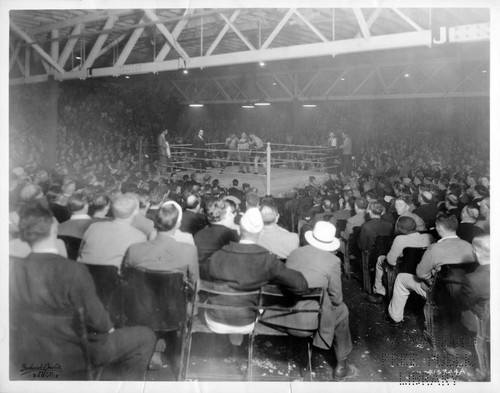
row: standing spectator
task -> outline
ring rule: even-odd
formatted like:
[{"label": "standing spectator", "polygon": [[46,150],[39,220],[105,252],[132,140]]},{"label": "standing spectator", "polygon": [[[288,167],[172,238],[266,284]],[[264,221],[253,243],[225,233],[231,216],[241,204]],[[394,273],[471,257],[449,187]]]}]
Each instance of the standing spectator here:
[{"label": "standing spectator", "polygon": [[161,170],[162,175],[167,175],[169,161],[171,157],[171,153],[170,146],[166,138],[168,133],[168,129],[164,129],[158,136],[157,141],[159,152],[159,162]]},{"label": "standing spectator", "polygon": [[344,131],[343,133],[342,131],[343,142],[341,146],[338,148],[342,149],[342,171],[343,171],[345,175],[350,176],[350,175],[352,171],[352,141],[349,135]]}]

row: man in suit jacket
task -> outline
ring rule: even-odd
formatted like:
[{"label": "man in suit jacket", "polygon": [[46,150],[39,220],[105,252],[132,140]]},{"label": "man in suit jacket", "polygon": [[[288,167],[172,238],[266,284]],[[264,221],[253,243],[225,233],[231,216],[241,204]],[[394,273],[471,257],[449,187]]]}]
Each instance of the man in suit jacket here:
[{"label": "man in suit jacket", "polygon": [[416,269],[416,275],[405,273],[400,273],[396,278],[393,295],[389,305],[386,322],[394,325],[402,321],[404,314],[404,309],[407,300],[411,292],[415,292],[425,298],[426,298],[428,287],[426,282],[443,264],[458,264],[469,263],[474,261],[471,244],[458,238],[456,232],[458,225],[457,218],[453,215],[448,215],[444,213],[439,213],[436,219],[436,229],[441,239],[428,247]]},{"label": "man in suit jacket", "polygon": [[182,211],[179,205],[173,201],[169,201],[164,203],[157,213],[155,219],[155,227],[158,232],[157,236],[152,240],[146,242],[131,245],[127,251],[123,263],[125,267],[143,267],[151,270],[172,271],[180,271],[194,284],[199,278],[199,269],[196,246],[178,241],[174,238],[176,231],[180,226],[182,215]]},{"label": "man in suit jacket", "polygon": [[475,314],[479,317],[483,317],[485,310],[485,304],[490,298],[490,235],[479,235],[474,238],[472,242],[472,249],[479,266],[472,272],[465,275],[462,280],[462,285],[459,300],[462,307],[462,323],[470,331],[476,332]]},{"label": "man in suit jacket", "polygon": [[361,225],[360,235],[358,241],[358,245],[361,251],[369,251],[378,236],[389,236],[393,235],[393,224],[381,219],[381,217],[385,212],[385,208],[382,203],[375,201],[370,203],[367,210],[370,219],[368,221]]},{"label": "man in suit jacket", "polygon": [[[327,294],[323,303],[323,311],[319,328],[313,343],[317,347],[328,350],[333,347],[337,361],[333,376],[335,380],[343,380],[356,375],[357,369],[352,365],[348,364],[347,359],[352,350],[352,343],[349,326],[349,311],[343,300],[341,276],[341,261],[334,253],[340,246],[340,240],[335,237],[336,229],[330,222],[318,222],[312,231],[306,232],[305,237],[309,244],[293,251],[287,259],[286,266],[302,273],[307,281],[309,288],[321,287],[326,288]],[[278,312],[266,312],[263,317],[264,322],[284,327],[292,331],[298,329],[312,330],[316,328],[317,320],[313,314],[305,313],[299,313],[282,315]],[[295,307],[307,309],[311,307],[311,301],[300,301]]]},{"label": "man in suit jacket", "polygon": [[199,231],[208,225],[208,222],[205,215],[200,214],[201,206],[201,200],[199,196],[195,194],[189,194],[186,199],[186,209],[183,214],[180,229],[183,232],[191,233],[193,236]]},{"label": "man in suit jacket", "polygon": [[206,170],[206,160],[205,162],[206,150],[205,152],[206,147],[204,139],[204,131],[200,129],[197,135],[193,141],[192,146],[195,150],[193,155],[197,158],[194,163],[196,169],[197,167],[197,172]]},{"label": "man in suit jacket", "polygon": [[171,157],[171,152],[169,144],[166,139],[168,133],[168,129],[164,129],[158,136],[157,141],[159,152],[159,161],[161,169],[161,173],[166,176],[168,169],[168,164]]},{"label": "man in suit jacket", "polygon": [[[302,274],[285,266],[276,256],[257,244],[260,233],[264,226],[261,214],[258,208],[249,208],[240,221],[241,239],[239,243],[231,242],[212,255],[209,265],[209,274],[212,279],[218,282],[223,282],[235,290],[249,291],[256,290],[269,283],[280,285],[288,292],[298,294],[305,292],[308,288],[306,280]],[[205,314],[208,326],[215,331],[233,333],[236,326],[239,334],[230,336],[231,342],[236,345],[240,345],[244,334],[251,332],[255,322],[254,311],[243,308],[237,311],[217,310],[210,310]],[[224,299],[222,295],[218,297],[227,305],[256,306],[258,298],[254,296],[238,296]]]},{"label": "man in suit jacket", "polygon": [[74,317],[83,309],[84,322],[89,332],[88,341],[91,362],[95,367],[106,366],[113,363],[114,368],[104,368],[103,379],[120,380],[144,380],[150,358],[153,352],[156,339],[154,332],[146,327],[114,328],[107,312],[98,297],[92,277],[84,265],[58,255],[55,243],[57,236],[57,226],[50,211],[36,203],[25,210],[20,223],[21,238],[31,246],[32,252],[25,260],[17,260],[12,264],[10,272],[10,298],[11,326],[15,326],[14,335],[30,329],[31,325],[37,325],[37,334],[24,334],[11,352],[12,360],[22,363],[13,365],[18,371],[22,364],[60,364],[59,371],[55,372],[54,377],[60,379],[81,379],[86,370],[85,358],[79,341],[75,339],[76,334],[72,323],[64,323],[63,316]]},{"label": "man in suit jacket", "polygon": [[277,224],[279,217],[278,209],[273,203],[265,202],[259,208],[263,218],[264,226],[262,231],[259,235],[258,244],[267,249],[282,259],[287,259],[290,253],[294,250],[299,247],[299,237],[297,233],[290,232]]},{"label": "man in suit jacket", "polygon": [[60,224],[58,231],[59,236],[69,236],[82,239],[85,232],[92,222],[91,218],[88,214],[89,205],[87,197],[81,193],[77,192],[69,198],[67,206],[71,214],[70,219]]}]

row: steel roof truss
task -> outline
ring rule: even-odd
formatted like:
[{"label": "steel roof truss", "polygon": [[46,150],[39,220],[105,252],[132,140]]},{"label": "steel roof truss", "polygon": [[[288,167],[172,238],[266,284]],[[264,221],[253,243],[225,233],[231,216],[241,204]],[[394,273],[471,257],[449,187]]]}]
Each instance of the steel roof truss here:
[{"label": "steel roof truss", "polygon": [[279,77],[278,75],[274,75],[273,78],[276,82],[277,81],[280,86],[287,92],[291,99],[292,98],[294,97],[294,95],[282,81]]},{"label": "steel roof truss", "polygon": [[137,42],[140,37],[144,31],[145,27],[141,27],[134,29],[134,30],[130,36],[125,46],[121,52],[116,62],[115,66],[120,66],[124,65],[129,56]]},{"label": "steel roof truss", "polygon": [[[83,68],[88,68],[92,67],[108,37],[107,33],[98,36],[89,54],[85,60],[85,63],[83,64]],[[112,14],[107,20],[104,26],[103,30],[111,29],[115,23],[116,17]]]},{"label": "steel roof truss", "polygon": [[424,29],[414,21],[404,13],[400,10],[397,8],[390,8],[405,21],[417,31],[421,31]]},{"label": "steel roof truss", "polygon": [[[368,29],[371,28],[374,23],[380,15],[382,11],[382,9],[380,8],[376,8],[372,13],[368,19],[368,21],[366,22]],[[361,32],[358,32],[355,37],[355,38],[359,38],[361,36]]]},{"label": "steel roof truss", "polygon": [[321,70],[318,70],[314,75],[309,81],[304,88],[300,91],[299,95],[304,95],[316,81],[321,74]]},{"label": "steel roof truss", "polygon": [[223,95],[227,100],[231,100],[231,97],[224,88],[222,84],[215,78],[212,76],[211,75],[211,79],[214,84],[217,88],[218,92],[221,92]]},{"label": "steel roof truss", "polygon": [[[185,61],[189,60],[189,55],[185,51],[174,36],[170,32],[167,28],[163,23],[157,23],[157,27],[167,40],[170,44]],[[144,10],[146,15],[151,21],[156,22],[160,19],[158,17],[153,10],[146,9]]]},{"label": "steel roof truss", "polygon": [[[214,40],[209,48],[206,53],[206,56],[210,56],[216,48],[222,39],[229,29],[230,25],[226,22],[222,29],[219,33],[215,40]],[[233,23],[235,21],[240,12],[239,8],[238,10],[234,11],[229,20]]]},{"label": "steel roof truss", "polygon": [[313,32],[324,42],[328,41],[320,31],[306,18],[305,18],[296,8],[294,12]]},{"label": "steel roof truss", "polygon": [[403,76],[409,69],[410,67],[410,65],[406,65],[408,66],[405,66],[402,72],[397,75],[396,76],[392,82],[387,86],[383,93],[386,94],[388,94],[391,87],[395,85]]},{"label": "steel roof truss", "polygon": [[342,79],[346,77],[349,71],[349,69],[345,69],[337,78],[329,88],[325,91],[323,95],[324,97],[328,96],[328,95],[333,88],[335,88]]},{"label": "steel roof truss", "polygon": [[269,100],[270,96],[261,85],[257,80],[255,83],[257,87],[264,95],[267,100],[268,98]]},{"label": "steel roof truss", "polygon": [[356,92],[360,90],[363,85],[373,76],[376,71],[373,68],[368,74],[358,85],[349,95],[353,96]]},{"label": "steel roof truss", "polygon": [[292,8],[287,11],[287,12],[269,36],[261,47],[260,49],[267,49],[272,42],[288,21],[293,14],[295,10],[296,9]]},{"label": "steel roof truss", "polygon": [[23,39],[30,44],[32,44],[33,49],[39,53],[50,65],[60,73],[64,75],[64,69],[53,59],[37,44],[34,39],[29,36],[28,34],[23,31],[11,20],[10,25],[13,31],[17,34]]},{"label": "steel roof truss", "polygon": [[360,30],[364,38],[369,38],[371,35],[370,31],[362,12],[360,8],[353,8],[353,11],[357,21],[360,28]]},{"label": "steel roof truss", "polygon": [[427,80],[420,84],[419,83],[419,87],[415,90],[415,94],[421,91],[427,82],[433,82],[441,91],[445,90],[441,84],[433,78],[444,68],[445,63],[443,63],[437,67],[431,75],[428,74],[424,69],[420,69],[421,73],[428,78],[427,79]]},{"label": "steel roof truss", "polygon": [[245,44],[251,51],[255,51],[255,48],[250,42],[241,32],[234,24],[234,23],[229,20],[223,13],[219,13],[219,14],[222,18],[231,28]]},{"label": "steel roof truss", "polygon": [[455,92],[468,80],[472,81],[475,84],[481,89],[482,88],[475,80],[470,77],[478,72],[477,71],[481,68],[484,67],[484,63],[482,62],[480,62],[477,66],[473,68],[473,70],[468,73],[465,77],[455,88],[450,91]]},{"label": "steel roof truss", "polygon": [[15,48],[13,46],[11,41],[10,44],[10,48],[12,51],[11,55],[10,53],[9,71],[11,70],[15,62],[17,66],[22,75],[24,75],[24,71],[22,63],[18,56],[21,48],[22,44],[21,42],[18,42]]},{"label": "steel roof truss", "polygon": [[[67,40],[67,41],[65,46],[60,56],[59,55],[58,64],[62,67],[64,67],[78,40],[78,37],[72,37]],[[71,36],[75,35],[79,35],[83,29],[83,23],[82,25],[81,23],[76,25],[73,29],[71,33]]]},{"label": "steel roof truss", "polygon": [[[172,37],[176,40],[177,40],[179,36],[184,29],[189,20],[189,18],[185,18],[178,21],[172,32]],[[172,47],[173,46],[170,46],[168,41],[165,43],[155,59],[155,62],[159,62],[164,60],[170,51]]]},{"label": "steel roof truss", "polygon": [[113,41],[100,50],[98,56],[96,57],[99,57],[106,53],[111,49],[113,48],[126,38],[127,34],[125,33],[124,33],[121,35]]}]

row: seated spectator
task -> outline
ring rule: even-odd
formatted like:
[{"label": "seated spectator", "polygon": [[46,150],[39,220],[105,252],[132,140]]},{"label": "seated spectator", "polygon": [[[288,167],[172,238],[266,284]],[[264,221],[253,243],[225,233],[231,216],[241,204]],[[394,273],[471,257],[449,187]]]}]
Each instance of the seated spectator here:
[{"label": "seated spectator", "polygon": [[418,201],[421,205],[411,212],[416,214],[423,220],[425,224],[428,229],[433,228],[435,224],[435,219],[439,211],[438,207],[434,200],[432,193],[429,191],[421,191],[418,195]]},{"label": "seated spectator", "polygon": [[346,220],[346,221],[351,217],[352,217],[354,212],[354,208],[356,197],[352,196],[348,198],[346,203],[344,204],[342,209],[334,212],[329,222],[331,223],[335,226],[338,220]]},{"label": "seated spectator", "polygon": [[50,186],[47,192],[46,197],[48,204],[49,202],[49,207],[53,213],[58,222],[61,223],[67,220],[71,217],[71,214],[66,206],[61,204],[62,198],[62,186],[55,184]]},{"label": "seated spectator", "polygon": [[197,232],[207,226],[208,223],[206,218],[201,212],[201,200],[199,196],[195,194],[189,194],[186,199],[186,208],[184,212],[183,211],[182,221],[180,229],[181,231],[190,233],[194,236]]},{"label": "seated spectator", "polygon": [[477,184],[472,190],[471,197],[472,199],[470,203],[470,204],[479,209],[480,203],[484,198],[489,197],[489,192],[488,188],[480,184]]},{"label": "seated spectator", "polygon": [[199,278],[199,270],[196,247],[187,243],[176,240],[175,237],[176,230],[180,228],[182,216],[179,209],[175,206],[175,202],[167,202],[159,209],[155,218],[155,227],[157,231],[157,236],[152,240],[142,243],[132,244],[127,251],[123,263],[123,267],[143,267],[151,270],[170,271],[179,271],[183,273],[193,285]]},{"label": "seated spectator", "polygon": [[[12,264],[10,280],[11,323],[20,324],[26,310],[39,310],[52,315],[59,315],[67,312],[77,315],[78,310],[83,308],[84,322],[89,330],[88,341],[91,363],[96,367],[104,366],[103,380],[144,380],[156,339],[153,331],[145,327],[132,327],[115,330],[107,312],[97,296],[93,280],[86,268],[80,264],[62,257],[56,253],[57,226],[50,211],[38,204],[24,210],[20,223],[21,239],[29,244],[33,252],[24,260],[17,261]],[[74,337],[68,338],[68,326],[58,323],[51,332],[56,339],[45,336],[28,336],[23,344],[33,353],[29,359],[35,363],[46,361],[52,348],[56,345],[61,357],[54,359],[61,367],[62,372],[71,380],[73,373],[86,372],[83,353],[75,357],[75,352],[81,351],[79,342],[75,348]]]},{"label": "seated spectator", "polygon": [[113,220],[93,223],[87,230],[84,235],[79,253],[78,261],[91,264],[108,265],[115,266],[119,269],[121,268],[123,259],[129,246],[135,243],[145,242],[147,239],[145,234],[138,229],[132,226],[134,216],[138,214],[139,207],[139,203],[137,199],[133,194],[128,193],[120,196],[115,199],[112,204]]},{"label": "seated spectator", "polygon": [[463,277],[461,291],[459,297],[459,301],[462,308],[461,319],[464,326],[472,332],[476,332],[475,315],[481,318],[484,316],[485,308],[485,304],[490,298],[490,235],[478,235],[472,242],[472,248],[475,258],[479,265],[473,272],[467,274]]},{"label": "seated spectator", "polygon": [[106,221],[111,219],[108,216],[111,206],[111,199],[104,193],[95,195],[90,204],[89,208],[89,212],[92,218],[91,217],[92,222],[102,221],[104,220]]},{"label": "seated spectator", "polygon": [[416,231],[416,223],[411,217],[401,216],[397,221],[395,230],[396,236],[389,252],[386,257],[385,255],[378,256],[376,265],[375,278],[373,289],[374,294],[365,296],[365,299],[372,303],[381,303],[386,293],[386,289],[382,284],[382,279],[385,263],[396,267],[397,259],[403,255],[403,250],[408,247],[422,248],[427,247],[435,241],[432,235],[426,233],[422,234]]},{"label": "seated spectator", "polygon": [[154,229],[154,222],[150,219],[145,216],[148,210],[150,205],[150,201],[149,192],[144,190],[138,190],[131,193],[133,195],[138,199],[139,203],[139,208],[138,212],[134,217],[131,225],[138,229],[144,233],[148,239],[152,236]]},{"label": "seated spectator", "polygon": [[417,266],[416,275],[405,273],[398,274],[395,281],[393,295],[388,308],[388,315],[386,315],[385,322],[393,325],[397,325],[403,320],[404,310],[408,297],[411,292],[415,292],[421,296],[426,298],[429,287],[426,280],[430,279],[435,272],[440,269],[440,265],[460,264],[474,261],[471,244],[457,237],[456,232],[458,225],[456,218],[453,214],[449,215],[441,213],[436,217],[436,228],[437,232],[441,238],[437,243],[430,245],[424,254],[421,261]]},{"label": "seated spectator", "polygon": [[457,236],[462,239],[472,244],[472,241],[476,236],[484,233],[483,229],[475,225],[477,222],[479,215],[479,210],[473,205],[467,205],[462,209],[461,216],[461,221],[458,227],[457,232]]},{"label": "seated spectator", "polygon": [[[411,212],[411,202],[405,197],[397,197],[394,203],[394,207],[397,215],[397,220],[393,223],[396,225],[398,220],[403,216],[412,217],[416,224],[416,231],[421,232],[426,231],[426,227],[423,219],[419,216]],[[386,214],[383,218],[391,222],[392,221],[390,216]]]},{"label": "seated spectator", "polygon": [[482,229],[485,233],[489,233],[490,231],[490,197],[486,197],[485,199],[480,202],[480,218],[481,219],[476,222],[476,226],[477,226]]},{"label": "seated spectator", "polygon": [[[349,325],[349,311],[343,300],[341,276],[341,261],[333,252],[339,248],[341,242],[335,237],[336,229],[332,224],[327,222],[318,222],[312,231],[306,232],[306,238],[309,244],[293,251],[287,260],[286,266],[303,274],[310,288],[322,287],[327,290],[323,305],[323,312],[318,332],[314,338],[313,345],[322,349],[329,350],[333,348],[337,363],[333,375],[334,380],[338,381],[345,380],[357,374],[357,369],[346,361],[352,350],[352,343]],[[282,315],[273,318],[274,313],[266,312],[262,318],[265,322],[284,327],[291,331],[305,329],[311,325],[310,316],[305,313]],[[307,309],[311,301],[304,301],[296,305],[296,307]]]},{"label": "seated spectator", "polygon": [[334,207],[330,199],[326,198],[322,201],[322,207],[323,211],[315,214],[313,220],[313,227],[317,222],[322,221],[326,221],[328,222],[333,215],[334,211],[333,210]]},{"label": "seated spectator", "polygon": [[232,182],[232,188],[231,186],[228,190],[228,195],[232,195],[239,199],[241,201],[245,200],[244,199],[244,194],[242,190],[238,188],[239,183],[238,179],[233,179]]},{"label": "seated spectator", "polygon": [[222,199],[214,199],[208,201],[206,215],[210,225],[199,231],[195,234],[194,239],[198,254],[198,258],[200,269],[200,277],[203,279],[209,279],[208,272],[208,265],[209,259],[213,253],[219,250],[231,241],[238,242],[240,237],[236,231],[231,229],[234,224],[234,217],[231,211],[230,205]]},{"label": "seated spectator", "polygon": [[[264,226],[260,211],[256,208],[249,208],[240,221],[241,241],[237,242],[232,241],[213,254],[209,266],[209,279],[219,282],[224,282],[233,289],[245,291],[255,290],[267,284],[276,284],[282,286],[284,290],[293,294],[299,294],[307,290],[307,282],[302,274],[285,266],[276,256],[257,244],[260,233]],[[233,345],[241,345],[243,338],[243,334],[247,334],[253,329],[255,322],[254,311],[242,308],[238,312],[222,310],[211,310],[206,312],[205,316],[207,323],[211,330],[220,333],[230,333],[230,340]],[[249,297],[240,297],[236,300],[229,298],[223,302],[228,305],[233,304],[241,306],[256,306],[257,297],[251,296]],[[234,334],[234,327],[239,327],[239,334]]]},{"label": "seated spectator", "polygon": [[355,215],[347,219],[346,227],[344,231],[342,231],[341,236],[344,241],[347,241],[352,233],[354,227],[359,227],[365,223],[366,219],[366,211],[368,204],[367,200],[363,196],[355,199],[354,207]]},{"label": "seated spectator", "polygon": [[66,206],[69,199],[74,193],[76,190],[76,184],[75,180],[68,177],[64,179],[62,186],[62,194],[59,200],[59,204],[63,206]]},{"label": "seated spectator", "polygon": [[376,240],[377,236],[393,236],[393,224],[381,219],[381,217],[385,212],[385,208],[382,203],[375,201],[369,204],[367,210],[369,216],[369,220],[362,224],[358,241],[358,245],[361,251],[369,251]]},{"label": "seated spectator", "polygon": [[294,250],[299,247],[299,238],[298,234],[290,232],[278,225],[279,215],[277,206],[274,203],[266,202],[260,206],[260,210],[264,224],[263,230],[260,232],[257,244],[267,249],[281,259],[287,259],[289,254]]},{"label": "seated spectator", "polygon": [[88,215],[89,205],[87,197],[80,192],[76,192],[70,197],[67,204],[68,210],[70,211],[71,215],[70,219],[60,224],[58,230],[58,235],[63,236],[68,236],[80,239],[83,238],[83,235],[92,222],[90,216]]},{"label": "seated spectator", "polygon": [[459,207],[460,203],[459,199],[456,195],[452,194],[448,194],[445,198],[445,204],[444,202],[445,211],[449,214],[454,214],[457,219],[457,221],[460,221],[460,219],[462,207]]},{"label": "seated spectator", "polygon": [[43,192],[40,186],[32,184],[26,184],[21,190],[19,194],[19,199],[17,209],[9,213],[9,231],[11,236],[16,237],[18,233],[19,215],[19,210],[25,205],[34,201],[38,201],[41,203],[46,204],[46,201],[44,197]]}]

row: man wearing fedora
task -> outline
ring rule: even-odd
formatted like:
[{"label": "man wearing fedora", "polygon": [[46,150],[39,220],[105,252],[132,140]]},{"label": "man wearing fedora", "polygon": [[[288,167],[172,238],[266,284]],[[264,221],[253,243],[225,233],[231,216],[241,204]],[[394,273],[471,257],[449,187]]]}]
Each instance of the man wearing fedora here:
[{"label": "man wearing fedora", "polygon": [[[337,361],[333,376],[334,381],[342,381],[356,376],[358,372],[357,368],[347,362],[347,358],[352,350],[352,343],[349,325],[349,310],[343,301],[341,277],[341,261],[334,253],[340,246],[340,240],[335,237],[336,229],[330,222],[321,221],[316,224],[313,230],[305,232],[305,238],[309,244],[292,251],[287,260],[286,266],[303,274],[310,288],[323,287],[328,291],[323,303],[323,311],[319,328],[314,338],[313,345],[324,350],[329,350],[333,347]],[[293,331],[294,330],[314,329],[316,323],[312,313],[297,313],[284,316],[280,315],[274,317],[272,313],[267,313],[263,319],[267,323],[277,325]],[[312,301],[300,301],[295,307],[310,308]]]}]

